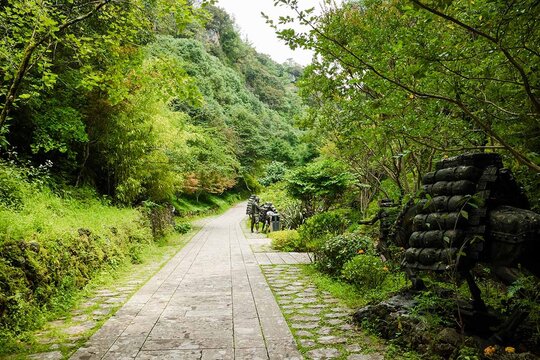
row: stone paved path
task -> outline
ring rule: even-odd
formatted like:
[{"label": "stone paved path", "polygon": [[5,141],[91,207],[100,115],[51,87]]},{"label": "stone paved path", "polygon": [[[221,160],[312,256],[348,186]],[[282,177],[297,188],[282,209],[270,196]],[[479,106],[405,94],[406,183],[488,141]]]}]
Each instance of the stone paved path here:
[{"label": "stone paved path", "polygon": [[245,204],[241,204],[208,223],[193,239],[111,318],[103,326],[88,342],[73,355],[73,359],[301,359],[300,355],[290,331],[251,249],[240,228],[240,221],[244,215]]},{"label": "stone paved path", "polygon": [[306,359],[335,359],[358,360],[383,360],[383,346],[354,327],[351,321],[353,309],[342,304],[328,292],[319,290],[301,270],[298,265],[288,265],[263,265],[262,268],[269,284],[276,295],[278,302],[290,325],[299,345],[301,351]]},{"label": "stone paved path", "polygon": [[[7,359],[63,360],[65,359],[87,341],[89,335],[99,328],[99,324],[104,321],[117,311],[125,302],[130,297],[164,265],[172,258],[191,236],[187,234],[172,240],[160,250],[160,256],[151,258],[143,264],[131,264],[129,273],[124,273],[123,268],[119,273],[115,274],[117,277],[115,282],[102,285],[94,283],[97,289],[92,289],[92,284],[88,289],[88,295],[83,298],[82,302],[75,307],[65,316],[45,324],[43,328],[35,332],[32,337],[28,339],[28,354],[24,354],[24,347],[20,347],[23,353],[16,353],[6,356]],[[198,228],[203,226],[210,218],[203,218],[193,224]]]}]

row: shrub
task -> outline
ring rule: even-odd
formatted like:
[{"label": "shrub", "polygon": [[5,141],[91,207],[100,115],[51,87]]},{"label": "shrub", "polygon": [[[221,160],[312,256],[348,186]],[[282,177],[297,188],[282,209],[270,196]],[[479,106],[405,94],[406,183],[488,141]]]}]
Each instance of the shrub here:
[{"label": "shrub", "polygon": [[191,230],[191,224],[187,223],[177,223],[176,225],[175,223],[174,230],[177,232],[181,234],[185,234]]},{"label": "shrub", "polygon": [[367,288],[372,288],[379,287],[384,281],[388,273],[388,269],[384,264],[381,259],[377,256],[366,254],[359,254],[350,259],[344,264],[342,272],[342,277],[349,282],[360,288],[364,287]]},{"label": "shrub", "polygon": [[340,199],[346,191],[354,182],[354,176],[348,172],[347,167],[342,163],[334,159],[320,159],[297,168],[289,172],[285,178],[287,185],[287,190],[292,197],[302,201],[303,206],[307,209],[308,214],[313,214],[320,210],[327,210]]},{"label": "shrub", "polygon": [[278,161],[272,161],[266,168],[265,176],[259,179],[260,184],[266,187],[272,184],[283,180],[284,177],[287,170],[285,163]]},{"label": "shrub", "polygon": [[285,230],[281,231],[272,232],[268,235],[272,240],[271,244],[273,249],[283,251],[306,251],[306,246],[303,244],[297,231],[293,230]]},{"label": "shrub", "polygon": [[282,228],[289,229],[296,229],[303,224],[305,219],[302,210],[301,203],[293,203],[280,208],[281,224]]},{"label": "shrub", "polygon": [[353,234],[343,234],[337,236],[329,237],[323,241],[320,247],[316,252],[316,263],[320,270],[331,275],[337,275],[341,273],[341,270],[344,264],[355,256],[360,253],[373,253],[371,239]]},{"label": "shrub", "polygon": [[335,235],[343,233],[350,224],[350,220],[348,218],[348,211],[344,210],[335,210],[318,214],[306,220],[304,224],[298,228],[298,230],[301,240],[305,243],[316,243],[329,235]]}]

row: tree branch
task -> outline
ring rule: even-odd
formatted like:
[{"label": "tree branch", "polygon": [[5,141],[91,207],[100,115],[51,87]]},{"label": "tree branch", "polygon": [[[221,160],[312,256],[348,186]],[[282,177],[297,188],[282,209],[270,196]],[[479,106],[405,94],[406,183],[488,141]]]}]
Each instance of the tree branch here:
[{"label": "tree branch", "polygon": [[531,86],[528,77],[523,68],[504,46],[503,48],[500,40],[473,27],[447,14],[445,14],[437,10],[430,7],[418,0],[410,0],[415,4],[427,11],[433,14],[451,22],[496,44],[498,48],[505,56],[508,60],[516,69],[519,73],[523,81],[523,85],[528,96],[537,112],[540,114],[540,102],[532,92]]},{"label": "tree branch", "polygon": [[[386,81],[420,98],[445,101],[458,107],[467,115],[490,136],[494,138],[522,164],[525,165],[535,172],[540,173],[540,166],[532,161],[525,155],[520,152],[507,142],[502,137],[492,130],[492,128],[472,112],[462,101],[445,96],[427,93],[413,89],[411,86],[404,84],[397,80],[391,78],[377,69],[371,64],[367,62],[354,52],[337,40],[324,33],[318,28],[314,26],[312,22],[305,18],[303,14],[299,12],[297,7],[292,8],[297,14],[301,20],[305,22],[316,34],[337,46],[355,59],[368,70],[372,71],[376,75]],[[338,61],[342,61],[342,57],[332,54]],[[416,3],[419,0],[410,0]],[[525,78],[524,80],[529,80]]]}]

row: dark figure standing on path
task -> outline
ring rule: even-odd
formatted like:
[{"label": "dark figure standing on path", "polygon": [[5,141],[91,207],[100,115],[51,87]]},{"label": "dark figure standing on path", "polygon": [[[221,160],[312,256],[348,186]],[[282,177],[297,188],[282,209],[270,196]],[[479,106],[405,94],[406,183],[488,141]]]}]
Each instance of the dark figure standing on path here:
[{"label": "dark figure standing on path", "polygon": [[259,197],[255,195],[251,195],[248,201],[246,212],[247,216],[248,214],[250,218],[250,225],[251,233],[255,232],[254,231],[254,226],[255,228],[258,233],[258,229],[259,225],[258,226],[260,210],[259,203]]},{"label": "dark figure standing on path", "polygon": [[277,210],[272,203],[268,202],[266,202],[261,206],[260,211],[260,217],[259,221],[263,223],[262,231],[263,233],[266,229],[267,231],[269,230],[270,220],[269,213],[272,212],[277,214]]}]

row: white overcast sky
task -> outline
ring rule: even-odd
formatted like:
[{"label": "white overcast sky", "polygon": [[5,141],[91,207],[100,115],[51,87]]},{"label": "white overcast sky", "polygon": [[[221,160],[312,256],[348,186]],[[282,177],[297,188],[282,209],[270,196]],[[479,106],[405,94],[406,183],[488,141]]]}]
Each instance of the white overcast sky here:
[{"label": "white overcast sky", "polygon": [[[278,39],[273,29],[268,26],[261,14],[262,11],[271,18],[275,20],[280,16],[291,14],[284,6],[273,7],[274,0],[218,0],[217,5],[222,8],[234,18],[241,31],[243,39],[247,39],[259,52],[269,55],[277,62],[282,63],[291,58],[298,63],[305,66],[311,62],[312,52],[301,49],[291,50],[282,40]],[[298,0],[300,9],[307,9],[313,7],[320,10],[320,0]]]}]

